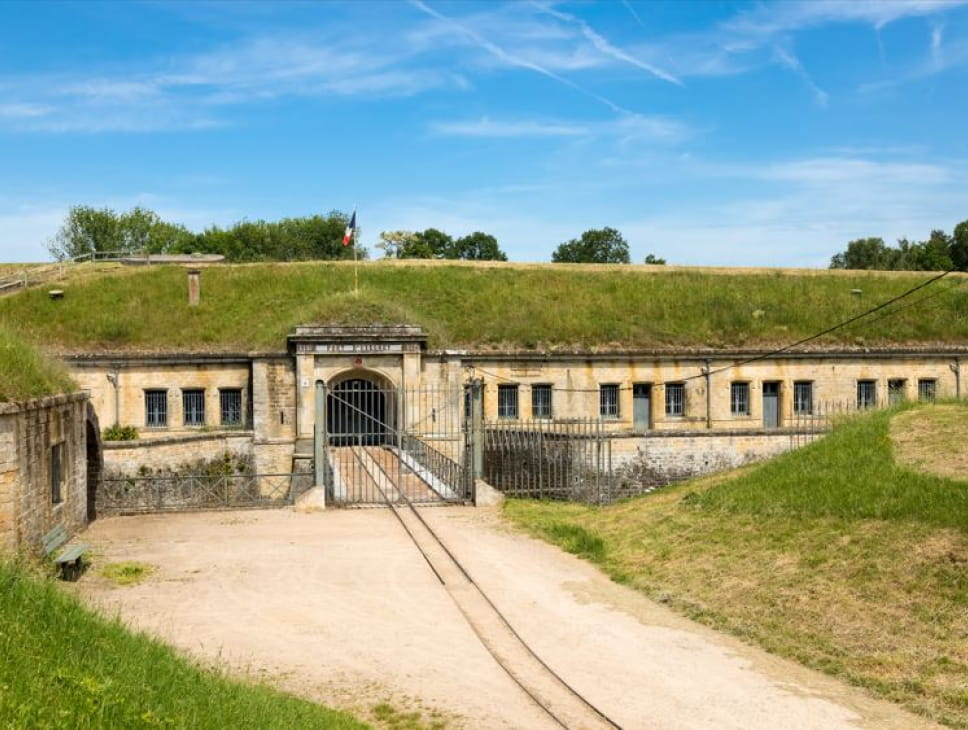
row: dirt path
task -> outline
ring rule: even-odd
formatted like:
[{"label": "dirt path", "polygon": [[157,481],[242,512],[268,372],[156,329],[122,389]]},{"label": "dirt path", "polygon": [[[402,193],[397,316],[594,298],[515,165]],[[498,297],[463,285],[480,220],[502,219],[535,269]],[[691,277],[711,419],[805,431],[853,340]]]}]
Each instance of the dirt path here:
[{"label": "dirt path", "polygon": [[[74,588],[87,600],[207,662],[217,663],[315,700],[363,713],[384,700],[401,709],[437,710],[452,728],[543,728],[555,726],[517,688],[482,647],[447,594],[387,509],[298,514],[289,510],[109,518],[97,521],[84,536],[94,547],[96,563],[136,560],[156,565],[158,570],[140,585],[117,588],[91,569]],[[926,728],[935,726],[851,688],[696,625],[601,576],[593,567],[511,530],[492,512],[467,508],[433,508],[422,511],[517,629],[560,674],[627,728]]]}]

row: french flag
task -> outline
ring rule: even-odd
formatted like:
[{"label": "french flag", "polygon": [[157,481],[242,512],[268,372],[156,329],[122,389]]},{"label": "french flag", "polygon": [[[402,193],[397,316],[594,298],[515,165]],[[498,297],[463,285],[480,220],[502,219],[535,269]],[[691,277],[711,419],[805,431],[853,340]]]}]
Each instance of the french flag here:
[{"label": "french flag", "polygon": [[356,212],[355,209],[346,228],[342,242],[343,246],[348,246],[352,239],[356,229]]}]

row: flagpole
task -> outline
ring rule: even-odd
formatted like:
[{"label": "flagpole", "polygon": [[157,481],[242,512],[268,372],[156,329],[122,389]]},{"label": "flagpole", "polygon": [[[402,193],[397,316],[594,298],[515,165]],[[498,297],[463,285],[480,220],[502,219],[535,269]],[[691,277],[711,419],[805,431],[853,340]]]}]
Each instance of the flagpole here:
[{"label": "flagpole", "polygon": [[[353,240],[354,262],[354,296],[358,297],[359,293],[358,276],[358,257],[357,234],[358,223],[353,228]],[[354,204],[354,219],[356,214],[358,206]]]}]

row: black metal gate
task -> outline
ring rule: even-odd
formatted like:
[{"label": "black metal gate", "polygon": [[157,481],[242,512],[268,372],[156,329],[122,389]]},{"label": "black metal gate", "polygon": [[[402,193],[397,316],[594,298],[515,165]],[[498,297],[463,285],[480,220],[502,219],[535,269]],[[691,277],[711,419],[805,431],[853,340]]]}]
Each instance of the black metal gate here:
[{"label": "black metal gate", "polygon": [[384,505],[389,502],[408,501],[425,504],[463,502],[473,498],[473,480],[469,455],[463,387],[402,389],[389,387],[365,378],[354,378],[337,383],[331,387],[318,383],[325,396],[317,399],[317,418],[325,418],[324,428],[317,430],[317,458],[324,460],[320,474],[326,487],[326,503],[338,506]]}]

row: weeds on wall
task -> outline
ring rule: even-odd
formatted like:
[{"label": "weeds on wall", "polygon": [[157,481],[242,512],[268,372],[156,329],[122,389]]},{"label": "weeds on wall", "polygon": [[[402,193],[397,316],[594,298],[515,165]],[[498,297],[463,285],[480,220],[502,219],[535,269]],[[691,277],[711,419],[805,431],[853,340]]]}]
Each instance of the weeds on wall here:
[{"label": "weeds on wall", "polygon": [[102,430],[102,439],[105,441],[126,441],[137,440],[139,437],[139,433],[136,427],[129,425],[125,425],[115,424]]}]

